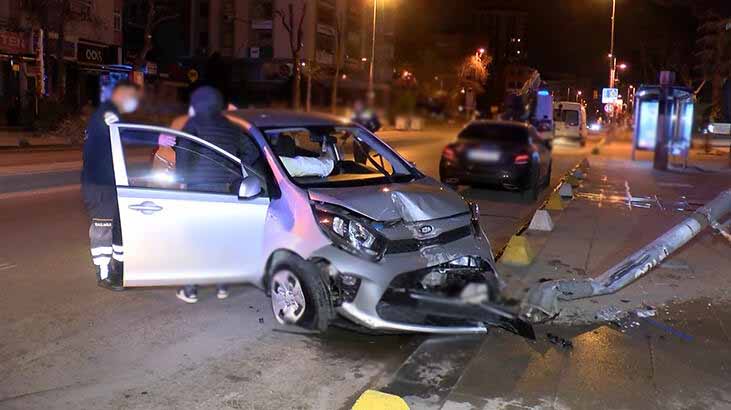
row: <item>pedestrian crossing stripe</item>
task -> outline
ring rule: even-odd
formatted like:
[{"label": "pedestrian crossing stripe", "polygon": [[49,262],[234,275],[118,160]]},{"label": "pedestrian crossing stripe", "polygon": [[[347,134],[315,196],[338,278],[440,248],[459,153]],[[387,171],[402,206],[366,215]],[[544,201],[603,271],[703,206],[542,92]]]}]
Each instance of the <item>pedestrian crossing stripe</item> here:
[{"label": "pedestrian crossing stripe", "polygon": [[395,395],[389,394],[374,390],[366,390],[358,399],[351,409],[354,410],[409,410],[409,407],[405,401],[400,397]]}]

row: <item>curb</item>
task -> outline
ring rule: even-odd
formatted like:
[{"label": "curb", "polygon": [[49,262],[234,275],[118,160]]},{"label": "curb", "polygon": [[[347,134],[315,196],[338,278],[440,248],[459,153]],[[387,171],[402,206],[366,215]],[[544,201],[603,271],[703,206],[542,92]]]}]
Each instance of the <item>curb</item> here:
[{"label": "curb", "polygon": [[547,207],[552,198],[555,203],[556,199],[557,198],[561,205],[561,209],[565,209],[559,193],[560,189],[563,184],[567,182],[567,178],[571,177],[576,179],[576,172],[582,170],[585,172],[585,170],[591,167],[587,158],[584,158],[578,162],[570,169],[553,189],[546,200],[542,203],[531,213],[530,217],[523,220],[519,228],[508,243],[501,249],[495,253],[495,261],[500,263],[503,255],[514,237],[522,237],[523,233],[529,228],[530,224],[534,217],[536,211],[545,209],[552,210]]}]

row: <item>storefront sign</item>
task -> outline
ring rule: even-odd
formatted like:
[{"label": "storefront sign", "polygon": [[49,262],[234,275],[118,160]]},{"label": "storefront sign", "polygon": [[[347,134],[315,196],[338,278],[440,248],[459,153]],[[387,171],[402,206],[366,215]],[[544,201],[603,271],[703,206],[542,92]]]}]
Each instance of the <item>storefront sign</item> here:
[{"label": "storefront sign", "polygon": [[77,45],[77,60],[82,63],[95,64],[101,65],[105,63],[105,49],[106,47],[88,44],[79,42]]},{"label": "storefront sign", "polygon": [[0,30],[0,52],[10,54],[34,54],[33,43],[31,37],[31,33],[18,32],[4,31]]}]

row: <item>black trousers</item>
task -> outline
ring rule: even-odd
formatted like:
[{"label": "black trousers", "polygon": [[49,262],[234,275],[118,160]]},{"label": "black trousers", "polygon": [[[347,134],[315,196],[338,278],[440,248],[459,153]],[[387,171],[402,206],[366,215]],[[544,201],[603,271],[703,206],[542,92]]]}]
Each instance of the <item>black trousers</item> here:
[{"label": "black trousers", "polygon": [[[97,267],[97,272],[101,280],[106,278],[111,272],[121,276],[121,264],[124,259],[119,211],[117,200],[116,188],[112,186],[92,184],[84,184],[82,188],[83,200],[91,220],[89,229],[90,245],[90,250],[93,264]],[[112,265],[119,266],[118,272],[112,272]],[[112,264],[113,260],[119,263]]]}]

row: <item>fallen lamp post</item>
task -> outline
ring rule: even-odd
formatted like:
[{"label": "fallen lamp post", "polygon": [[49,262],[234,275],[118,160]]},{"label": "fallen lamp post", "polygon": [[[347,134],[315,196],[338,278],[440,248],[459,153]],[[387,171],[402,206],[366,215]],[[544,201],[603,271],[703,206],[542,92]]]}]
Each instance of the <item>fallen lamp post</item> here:
[{"label": "fallen lamp post", "polygon": [[731,213],[731,189],[728,189],[689,216],[652,242],[598,276],[587,279],[563,279],[545,282],[530,290],[521,305],[521,316],[530,322],[538,322],[555,317],[559,314],[558,301],[569,301],[614,293],[642,277],[674,252],[690,241],[707,227],[717,230],[726,238],[731,238],[728,224],[721,224],[720,220],[726,215]]}]

